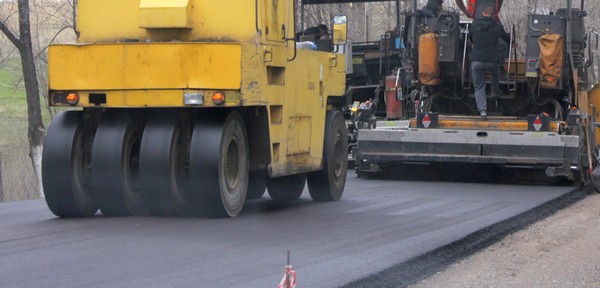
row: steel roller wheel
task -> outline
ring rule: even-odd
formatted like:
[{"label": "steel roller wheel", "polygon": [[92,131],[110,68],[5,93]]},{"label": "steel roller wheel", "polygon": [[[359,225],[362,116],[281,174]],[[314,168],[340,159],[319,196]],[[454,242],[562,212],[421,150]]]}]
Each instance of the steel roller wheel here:
[{"label": "steel roller wheel", "polygon": [[140,189],[139,176],[139,151],[143,126],[143,121],[129,110],[106,115],[99,125],[96,134],[96,139],[93,146],[92,161],[92,181],[95,192],[98,197],[100,209],[104,215],[111,216],[142,215],[147,213],[146,203]]},{"label": "steel roller wheel", "polygon": [[224,122],[208,119],[200,119],[196,122],[192,136],[190,154],[190,179],[191,187],[197,191],[203,206],[204,213],[214,217],[235,217],[241,212],[246,196],[249,173],[248,143],[245,124],[239,112],[231,111]]},{"label": "steel roller wheel", "polygon": [[267,189],[269,194],[273,200],[277,202],[286,203],[298,200],[302,194],[306,183],[306,174],[298,174],[294,175],[290,175],[281,177],[273,178],[267,178]]},{"label": "steel roller wheel", "polygon": [[83,116],[82,111],[66,111],[58,114],[53,120],[47,132],[42,154],[42,180],[46,202],[52,213],[60,217],[77,217],[94,215],[98,209],[98,203],[89,187],[90,147],[89,142],[93,137],[84,133]]},{"label": "steel roller wheel", "polygon": [[147,200],[149,210],[152,215],[167,215],[190,216],[195,214],[198,210],[193,199],[189,193],[188,177],[189,143],[191,133],[187,124],[174,113],[166,114],[157,113],[151,117],[145,126],[140,148],[140,181]]},{"label": "steel roller wheel", "polygon": [[336,201],[340,199],[344,190],[347,172],[347,151],[348,143],[345,122],[342,115],[339,111],[327,111],[323,158],[324,166],[322,170],[313,172],[307,174],[307,181],[310,195],[314,201]]},{"label": "steel roller wheel", "polygon": [[255,171],[249,173],[249,178],[246,199],[254,199],[261,198],[265,194],[266,190],[266,174],[262,171]]}]

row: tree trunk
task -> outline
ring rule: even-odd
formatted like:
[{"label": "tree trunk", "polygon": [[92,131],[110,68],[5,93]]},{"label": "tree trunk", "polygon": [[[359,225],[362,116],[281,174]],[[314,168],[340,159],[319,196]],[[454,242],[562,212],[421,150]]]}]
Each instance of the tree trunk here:
[{"label": "tree trunk", "polygon": [[20,54],[27,100],[28,122],[28,138],[30,149],[29,155],[33,166],[37,185],[36,189],[40,197],[43,197],[43,188],[41,184],[41,157],[42,147],[45,135],[45,128],[41,117],[40,98],[39,89],[33,51],[31,35],[30,31],[29,4],[29,0],[18,0],[19,14],[20,45],[17,46]]}]

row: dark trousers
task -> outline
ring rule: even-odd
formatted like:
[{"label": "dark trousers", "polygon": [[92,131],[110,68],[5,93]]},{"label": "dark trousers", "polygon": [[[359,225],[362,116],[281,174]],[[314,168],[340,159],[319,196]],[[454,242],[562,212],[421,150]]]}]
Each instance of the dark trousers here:
[{"label": "dark trousers", "polygon": [[487,111],[486,91],[486,87],[485,76],[486,72],[491,74],[492,78],[491,83],[491,89],[492,97],[497,97],[499,88],[499,69],[497,61],[487,62],[471,61],[471,70],[475,92],[475,98],[477,106],[478,111],[482,114],[482,111]]}]

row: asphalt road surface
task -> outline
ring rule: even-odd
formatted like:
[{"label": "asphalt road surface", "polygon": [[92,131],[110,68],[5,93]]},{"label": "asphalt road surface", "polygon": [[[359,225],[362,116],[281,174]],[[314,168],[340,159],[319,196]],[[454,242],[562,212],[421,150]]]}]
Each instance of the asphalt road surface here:
[{"label": "asphalt road surface", "polygon": [[51,214],[43,200],[0,203],[0,287],[276,287],[283,274],[287,250],[291,250],[291,262],[297,273],[298,287],[369,287],[373,275],[460,239],[483,228],[520,214],[575,189],[569,186],[532,185],[423,181],[403,179],[384,180],[360,179],[349,172],[345,194],[339,202],[319,203],[311,201],[307,190],[296,204],[283,206],[275,204],[268,196],[249,202],[238,217],[230,219],[130,217],[114,218],[100,216],[76,219],[60,219]]}]

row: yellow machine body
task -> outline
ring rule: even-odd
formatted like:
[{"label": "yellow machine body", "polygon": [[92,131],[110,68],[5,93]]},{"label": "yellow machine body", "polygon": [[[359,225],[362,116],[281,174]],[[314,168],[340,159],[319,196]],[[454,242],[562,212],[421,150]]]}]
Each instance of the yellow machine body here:
[{"label": "yellow machine body", "polygon": [[[70,45],[52,45],[49,49],[49,85],[51,106],[111,108],[187,107],[197,109],[223,109],[234,107],[263,107],[268,114],[271,160],[269,173],[271,177],[318,170],[322,167],[325,118],[329,97],[343,95],[345,84],[345,62],[344,55],[327,52],[294,49],[295,42],[283,40],[294,35],[294,21],[292,2],[287,0],[259,0],[257,8],[254,1],[147,0],[79,0],[77,14],[78,43]],[[77,92],[81,99],[73,106],[58,100],[61,94]],[[203,96],[202,104],[189,105],[184,102],[184,96],[191,93]],[[215,92],[225,93],[225,104],[214,104],[211,98]],[[102,95],[102,101],[91,100],[95,95]]]},{"label": "yellow machine body", "polygon": [[[84,43],[94,43],[138,40],[143,41],[180,41],[223,40],[243,42],[251,42],[256,36],[254,8],[254,1],[249,1],[245,3],[229,0],[220,1],[178,0],[172,1],[158,0],[79,0],[77,8],[77,28],[79,32],[78,41]],[[278,16],[280,24],[293,25],[293,23],[283,23],[283,19],[290,19],[284,12],[283,7],[288,1],[278,1],[282,3]],[[267,10],[271,8],[267,7],[259,12],[263,18]],[[260,0],[259,5],[263,4],[268,1]],[[278,31],[270,26],[270,30]],[[262,27],[267,23],[262,22]]]}]

